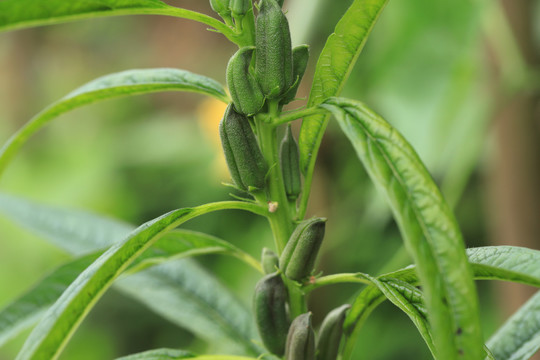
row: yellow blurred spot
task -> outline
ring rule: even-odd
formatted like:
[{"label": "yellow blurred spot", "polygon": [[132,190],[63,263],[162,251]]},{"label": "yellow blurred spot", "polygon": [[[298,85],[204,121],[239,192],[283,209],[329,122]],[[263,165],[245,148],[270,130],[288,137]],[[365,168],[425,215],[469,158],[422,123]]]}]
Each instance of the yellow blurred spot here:
[{"label": "yellow blurred spot", "polygon": [[200,102],[200,103],[197,109],[197,115],[198,123],[204,135],[215,151],[215,159],[213,163],[214,171],[219,178],[227,182],[231,182],[230,177],[223,153],[219,132],[219,124],[226,109],[227,105],[217,99],[209,98]]}]

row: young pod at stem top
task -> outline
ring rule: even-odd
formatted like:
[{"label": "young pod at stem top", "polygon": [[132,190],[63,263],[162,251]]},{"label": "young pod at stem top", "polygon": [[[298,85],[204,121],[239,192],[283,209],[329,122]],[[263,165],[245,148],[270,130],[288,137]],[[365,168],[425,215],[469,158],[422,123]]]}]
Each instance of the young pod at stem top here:
[{"label": "young pod at stem top", "polygon": [[279,4],[274,0],[261,0],[259,4],[259,12],[256,19],[256,47],[255,70],[256,77],[263,92],[269,99],[279,98],[293,83],[293,65],[291,41],[288,21],[283,13]]},{"label": "young pod at stem top", "polygon": [[281,143],[280,150],[280,160],[283,179],[287,196],[291,200],[297,199],[301,191],[301,176],[299,162],[299,150],[296,141],[293,137],[290,124],[289,123],[284,137]]},{"label": "young pod at stem top", "polygon": [[230,7],[230,0],[210,0],[210,4],[212,9],[222,17],[230,17],[230,12],[231,14]]},{"label": "young pod at stem top", "polygon": [[268,168],[260,149],[256,138],[251,128],[248,117],[235,111],[233,104],[230,103],[220,124],[219,130],[225,157],[230,173],[232,179],[236,186],[245,191],[251,191],[265,188],[265,179]]},{"label": "young pod at stem top", "polygon": [[305,313],[294,319],[289,329],[287,337],[285,357],[286,360],[315,360],[315,336],[312,324],[311,317],[312,317],[311,313]]},{"label": "young pod at stem top", "polygon": [[230,9],[234,17],[241,17],[243,16],[251,9],[252,5],[251,0],[230,0]]},{"label": "young pod at stem top", "polygon": [[300,281],[310,275],[313,269],[320,246],[324,237],[326,218],[313,218],[301,222],[293,232],[285,247],[283,252],[280,257],[280,270],[289,278],[298,281]]},{"label": "young pod at stem top", "polygon": [[347,310],[351,307],[349,304],[345,304],[329,312],[323,321],[317,339],[317,351],[316,360],[333,360],[337,359],[340,344],[343,332],[343,326],[345,319]]},{"label": "young pod at stem top", "polygon": [[226,75],[226,79],[235,108],[239,112],[246,115],[254,115],[260,110],[264,103],[264,96],[255,78],[249,70],[252,57],[255,47],[244,47],[237,51],[230,59],[227,68]]},{"label": "young pod at stem top", "polygon": [[287,301],[288,297],[287,290],[279,274],[275,272],[262,278],[257,284],[255,288],[254,299],[254,305],[255,319],[258,330],[265,347],[275,355],[282,356],[285,350],[286,338],[290,323],[287,311]]}]

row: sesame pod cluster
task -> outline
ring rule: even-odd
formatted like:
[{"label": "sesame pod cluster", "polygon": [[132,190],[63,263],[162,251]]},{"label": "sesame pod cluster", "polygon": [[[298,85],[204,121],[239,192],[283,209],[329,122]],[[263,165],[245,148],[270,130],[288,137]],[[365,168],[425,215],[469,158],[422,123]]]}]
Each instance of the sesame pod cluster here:
[{"label": "sesame pod cluster", "polygon": [[280,146],[280,160],[283,179],[287,196],[291,201],[297,199],[301,191],[301,176],[299,162],[299,152],[298,145],[292,134],[291,127],[289,124]]},{"label": "sesame pod cluster", "polygon": [[226,75],[226,79],[235,108],[239,112],[246,115],[251,115],[255,114],[260,110],[264,103],[264,97],[255,78],[250,71],[250,65],[255,47],[244,47],[237,51],[230,59],[227,68]]},{"label": "sesame pod cluster", "polygon": [[312,325],[312,320],[311,322],[312,314],[310,313],[305,313],[295,318],[290,327],[288,332],[286,345],[285,356],[286,360],[315,360],[315,351],[316,347],[315,342],[315,334]]},{"label": "sesame pod cluster", "polygon": [[259,4],[259,12],[256,19],[256,48],[255,71],[256,77],[263,92],[267,98],[272,99],[278,98],[286,92],[292,85],[294,81],[293,76],[293,64],[291,40],[288,21],[276,0],[261,0]]},{"label": "sesame pod cluster", "polygon": [[340,344],[343,332],[343,326],[345,319],[347,310],[351,307],[349,304],[345,304],[329,312],[323,321],[318,333],[317,342],[317,351],[316,360],[333,360],[337,359]]},{"label": "sesame pod cluster", "polygon": [[266,348],[274,354],[282,356],[285,350],[287,332],[290,324],[287,312],[287,301],[288,297],[287,290],[279,274],[275,272],[262,278],[257,284],[255,288],[254,301],[255,321],[262,341]]},{"label": "sesame pod cluster", "polygon": [[293,232],[281,255],[279,264],[282,272],[289,278],[298,281],[300,281],[311,274],[324,236],[326,219],[324,218],[313,218],[304,221],[299,224]]},{"label": "sesame pod cluster", "polygon": [[268,168],[251,127],[248,117],[237,112],[232,104],[229,104],[219,127],[220,136],[227,164],[234,184],[239,188],[245,191],[250,191],[265,188],[265,178]]}]

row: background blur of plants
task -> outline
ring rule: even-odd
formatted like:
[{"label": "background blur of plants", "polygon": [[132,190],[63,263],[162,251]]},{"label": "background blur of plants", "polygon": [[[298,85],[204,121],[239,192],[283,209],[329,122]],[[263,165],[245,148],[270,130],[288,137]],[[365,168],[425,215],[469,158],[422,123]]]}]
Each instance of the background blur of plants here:
[{"label": "background blur of plants", "polygon": [[[487,1],[456,0],[443,2],[412,0],[388,3],[342,95],[363,100],[396,126],[418,151],[455,210],[469,247],[493,244],[510,244],[540,249],[540,111],[539,101],[540,3],[531,0]],[[68,113],[39,133],[16,159],[0,181],[0,190],[55,205],[86,209],[138,224],[173,209],[228,198],[228,189],[220,184],[228,180],[216,129],[225,106],[192,94],[172,93],[109,101]],[[220,36],[193,22],[151,16],[106,18],[0,34],[0,140],[1,144],[35,113],[78,86],[101,75],[132,68],[175,67],[210,76],[224,82],[226,62],[236,49]],[[363,172],[351,148],[334,126],[330,126],[322,146],[308,214],[329,217],[320,267],[326,273],[346,271],[382,272],[381,264],[394,257],[396,267],[409,263],[389,212]],[[113,290],[102,299],[65,351],[63,359],[105,359],[158,346],[203,349],[207,345]],[[68,257],[64,253],[0,217],[0,308]],[[359,348],[371,348],[368,359],[422,359],[430,356],[407,318],[386,303],[367,322]],[[309,43],[315,55],[351,1],[285,0],[294,44]],[[204,218],[205,231],[230,240],[258,258],[261,244],[272,245],[266,222],[241,213],[232,212]],[[486,336],[529,296],[526,287],[504,291],[479,283]],[[259,276],[234,259],[215,256],[197,259],[222,278],[249,307],[252,290]],[[358,289],[356,285],[317,291],[312,306],[322,314],[347,300]],[[167,3],[211,14],[207,0],[176,0]],[[0,359],[13,359],[26,334],[0,350]],[[202,223],[193,221],[187,227],[200,230]]]}]

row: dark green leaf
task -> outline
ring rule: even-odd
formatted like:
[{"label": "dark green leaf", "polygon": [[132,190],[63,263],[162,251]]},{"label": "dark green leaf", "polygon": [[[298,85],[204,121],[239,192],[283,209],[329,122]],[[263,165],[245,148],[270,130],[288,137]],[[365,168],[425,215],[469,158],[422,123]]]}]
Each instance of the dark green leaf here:
[{"label": "dark green leaf", "polygon": [[[388,0],[355,0],[336,26],[334,33],[328,38],[317,63],[312,86],[308,101],[308,108],[319,104],[329,97],[339,95],[366,42],[369,35]],[[299,138],[300,166],[305,178],[306,188],[309,189],[316,157],[329,117],[325,114],[306,117],[302,123]],[[309,190],[302,197],[302,202],[307,202]]]},{"label": "dark green leaf", "polygon": [[325,102],[322,106],[331,111],[354,147],[371,178],[386,196],[402,234],[407,248],[415,262],[424,292],[434,339],[439,357],[446,359],[480,359],[484,356],[482,335],[478,315],[478,301],[470,267],[468,263],[460,230],[454,217],[425,167],[412,148],[394,128],[360,102],[344,99],[334,98]]},{"label": "dark green leaf", "polygon": [[130,70],[101,77],[88,83],[77,89],[39,113],[9,139],[0,150],[0,176],[11,159],[28,138],[50,121],[60,115],[78,107],[99,101],[123,96],[156,92],[165,91],[183,91],[200,93],[212,96],[228,103],[228,97],[222,85],[210,78],[183,70],[175,69],[161,68],[158,69]]},{"label": "dark green leaf", "polygon": [[209,16],[195,12],[170,6],[159,0],[91,0],[79,1],[49,0],[45,1],[37,0],[2,0],[0,4],[0,32],[4,31],[65,22],[89,18],[125,15],[138,15],[142,14],[155,15],[166,15],[194,20],[210,26],[223,33],[228,37],[232,36],[231,30],[221,22]]}]

